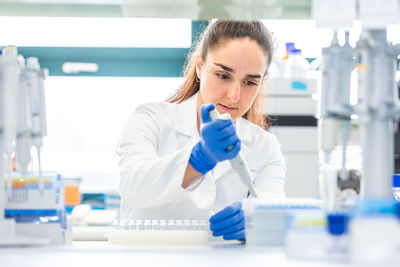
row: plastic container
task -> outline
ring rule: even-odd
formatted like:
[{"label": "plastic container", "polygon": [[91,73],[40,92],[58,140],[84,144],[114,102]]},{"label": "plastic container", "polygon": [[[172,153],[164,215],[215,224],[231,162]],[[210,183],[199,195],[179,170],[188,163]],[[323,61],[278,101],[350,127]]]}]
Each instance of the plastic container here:
[{"label": "plastic container", "polygon": [[291,69],[289,60],[290,54],[293,49],[295,49],[295,45],[293,42],[289,42],[287,43],[286,44],[286,52],[285,56],[275,61],[271,64],[270,71],[272,77],[289,78],[291,78]]},{"label": "plastic container", "polygon": [[292,49],[290,52],[288,61],[290,66],[291,78],[303,79],[307,78],[307,73],[309,69],[309,64],[307,60],[301,55],[301,50],[299,49]]},{"label": "plastic container", "polygon": [[393,185],[392,189],[394,197],[396,201],[400,202],[400,174],[393,174]]},{"label": "plastic container", "polygon": [[319,210],[321,203],[319,200],[312,199],[290,198],[284,199],[246,199],[242,200],[242,205],[244,213],[245,219],[246,245],[250,247],[277,246],[284,246],[287,227],[288,214],[292,211],[300,211]]},{"label": "plastic container", "polygon": [[81,203],[81,196],[79,190],[79,186],[81,182],[81,178],[64,178],[65,201],[65,206],[75,206]]},{"label": "plastic container", "polygon": [[350,257],[352,266],[362,267],[371,266],[399,266],[400,260],[400,252],[399,254],[400,243],[399,239],[400,233],[400,225],[396,213],[396,203],[390,198],[385,199],[372,198],[361,201],[356,208],[356,213],[354,218],[352,218],[349,229],[351,238],[350,247]]},{"label": "plastic container", "polygon": [[327,260],[328,259],[332,261],[346,261],[349,257],[349,241],[347,233],[348,233],[348,229],[349,215],[345,213],[331,213],[327,215],[327,229],[330,235],[330,242],[326,249]]},{"label": "plastic container", "polygon": [[347,262],[349,255],[349,239],[347,233],[349,215],[343,212],[330,213],[328,214],[322,211],[314,210],[316,211],[302,211],[292,212],[288,225],[289,228],[286,239],[285,253],[289,258],[297,260],[315,260],[324,262]]},{"label": "plastic container", "polygon": [[286,46],[286,52],[285,56],[281,59],[283,60],[287,60],[289,57],[291,50],[295,49],[295,43],[293,42],[287,42],[285,46]]},{"label": "plastic container", "polygon": [[330,236],[326,230],[326,225],[327,225],[325,212],[321,210],[312,210],[310,211],[293,211],[288,214],[288,228],[285,241],[285,253],[289,258],[297,260],[323,260],[326,256],[326,252],[325,248],[330,244]]}]

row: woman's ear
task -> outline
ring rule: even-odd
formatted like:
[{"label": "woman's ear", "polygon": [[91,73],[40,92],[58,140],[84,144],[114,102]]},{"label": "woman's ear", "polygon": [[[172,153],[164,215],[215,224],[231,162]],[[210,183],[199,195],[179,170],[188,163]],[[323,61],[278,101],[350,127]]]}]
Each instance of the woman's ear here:
[{"label": "woman's ear", "polygon": [[201,79],[201,75],[202,71],[203,61],[201,56],[200,54],[197,58],[196,63],[196,74],[199,79]]}]

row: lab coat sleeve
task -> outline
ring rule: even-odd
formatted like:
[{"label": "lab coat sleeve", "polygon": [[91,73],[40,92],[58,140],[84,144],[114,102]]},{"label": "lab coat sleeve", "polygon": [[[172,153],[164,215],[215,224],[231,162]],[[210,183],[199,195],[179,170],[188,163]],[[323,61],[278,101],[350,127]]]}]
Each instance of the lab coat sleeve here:
[{"label": "lab coat sleeve", "polygon": [[284,198],[285,196],[284,188],[286,168],[285,162],[280,148],[280,145],[277,139],[274,135],[271,135],[270,141],[268,143],[268,150],[271,151],[260,171],[256,177],[254,182],[259,198]]},{"label": "lab coat sleeve", "polygon": [[157,151],[159,130],[155,122],[159,123],[155,114],[145,109],[138,109],[131,117],[123,130],[118,147],[117,153],[119,157],[120,176],[119,187],[120,197],[129,202],[132,208],[151,208],[160,206],[170,202],[179,200],[185,196],[188,192],[181,186],[192,148],[190,145],[162,156],[158,155]]}]

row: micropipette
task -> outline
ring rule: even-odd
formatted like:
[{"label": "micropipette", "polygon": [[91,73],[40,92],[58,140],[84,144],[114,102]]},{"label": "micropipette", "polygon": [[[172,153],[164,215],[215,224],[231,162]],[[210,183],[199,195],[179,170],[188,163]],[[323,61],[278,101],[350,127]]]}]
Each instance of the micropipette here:
[{"label": "micropipette", "polygon": [[[239,176],[242,182],[247,186],[250,193],[254,198],[257,198],[258,196],[256,192],[255,188],[252,183],[252,180],[250,172],[248,168],[245,160],[241,153],[239,152],[236,157],[230,160],[230,163],[235,170],[239,173]],[[221,114],[220,115],[216,109],[214,109],[210,111],[210,115],[213,120],[218,119],[226,120],[232,117],[227,113]],[[233,148],[232,146],[227,149],[230,150]]]}]

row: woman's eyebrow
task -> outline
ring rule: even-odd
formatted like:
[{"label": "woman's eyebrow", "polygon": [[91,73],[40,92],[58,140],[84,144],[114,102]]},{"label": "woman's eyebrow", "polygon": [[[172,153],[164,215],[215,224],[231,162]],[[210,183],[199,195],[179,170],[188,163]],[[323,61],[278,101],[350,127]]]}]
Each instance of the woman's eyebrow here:
[{"label": "woman's eyebrow", "polygon": [[234,73],[236,72],[231,68],[224,65],[220,63],[213,63],[216,65],[220,67],[226,71]]},{"label": "woman's eyebrow", "polygon": [[[214,65],[216,65],[220,67],[226,71],[233,73],[235,73],[235,71],[231,68],[224,65],[220,63],[214,63]],[[247,78],[251,78],[255,79],[263,77],[259,74],[247,74],[246,76]]]},{"label": "woman's eyebrow", "polygon": [[247,74],[246,77],[249,78],[257,79],[263,77],[261,75],[257,74]]}]

